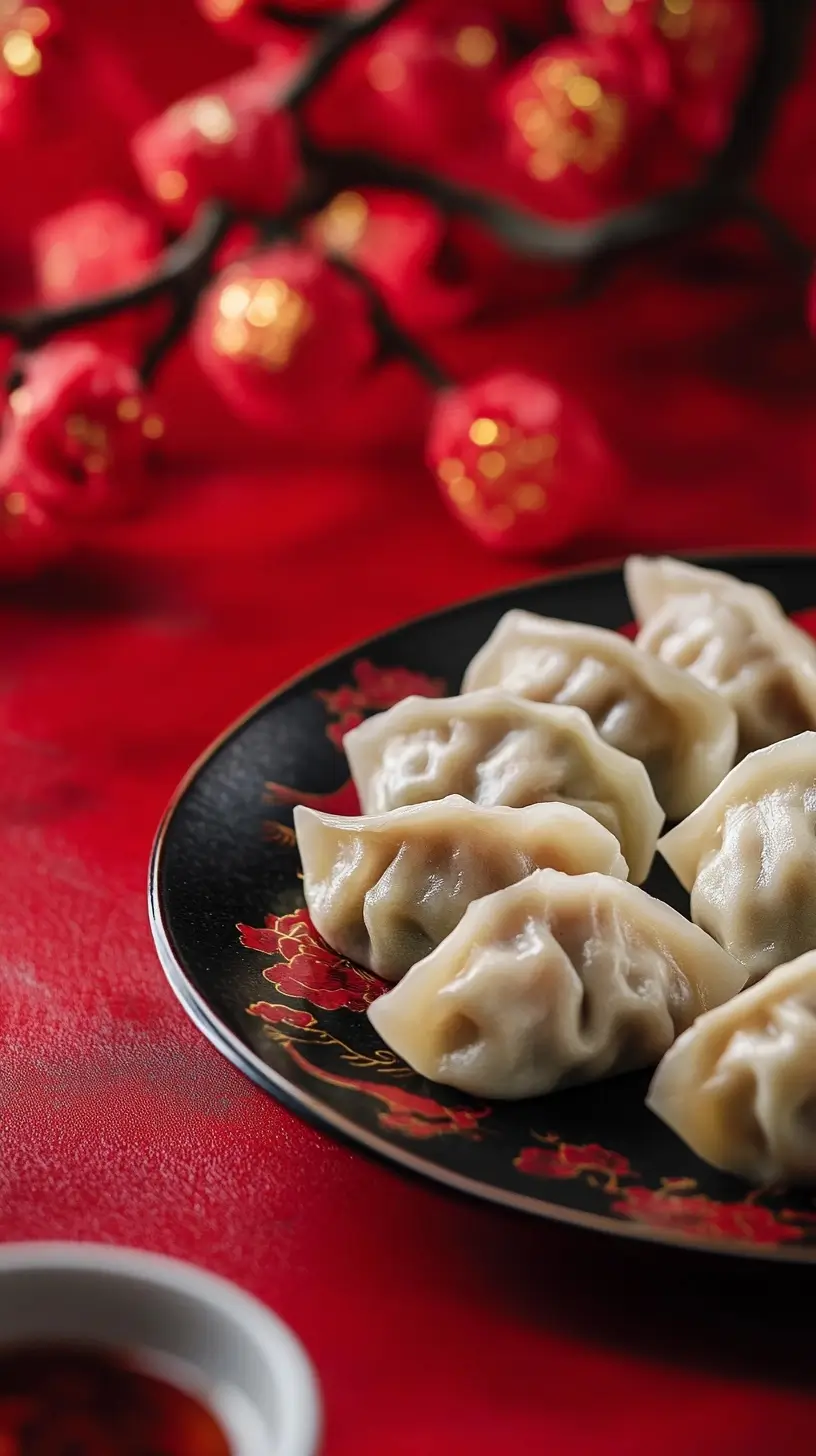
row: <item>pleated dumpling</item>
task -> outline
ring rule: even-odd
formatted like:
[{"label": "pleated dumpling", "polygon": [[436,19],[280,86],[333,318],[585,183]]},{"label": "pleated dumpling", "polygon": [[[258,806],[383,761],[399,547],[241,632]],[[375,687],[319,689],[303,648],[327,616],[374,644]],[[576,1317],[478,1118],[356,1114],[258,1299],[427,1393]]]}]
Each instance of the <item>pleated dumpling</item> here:
[{"label": "pleated dumpling", "polygon": [[654,1076],[646,1104],[706,1162],[756,1183],[816,1183],[816,953],[810,952],[772,971],[765,980],[728,1004],[701,1016],[668,1052]]},{"label": "pleated dumpling", "polygon": [[497,686],[536,701],[578,706],[587,712],[602,737],[614,747],[644,762],[658,799],[670,819],[681,819],[699,805],[733,765],[737,742],[737,720],[729,704],[687,674],[639,651],[622,635],[600,628],[539,617],[516,609],[506,613],[466,671],[462,692]]},{"label": "pleated dumpling", "polygon": [[747,756],[729,775],[697,811],[660,840],[657,847],[691,896],[691,917],[745,966],[751,983],[773,968],[816,946],[816,732],[807,732]]},{"label": "pleated dumpling", "polygon": [[739,725],[738,757],[816,726],[816,643],[787,617],[775,597],[762,587],[745,583],[727,574],[667,558],[652,559],[634,556],[625,565],[626,588],[640,628],[636,646],[674,666],[685,669],[703,684],[721,694],[737,713]]},{"label": "pleated dumpling", "polygon": [[443,939],[457,925],[471,901],[513,883],[540,867],[551,866],[574,874],[592,869],[626,879],[627,867],[616,838],[588,814],[571,806],[553,803],[524,808],[481,808],[456,795],[376,816],[341,817],[298,806],[293,815],[302,864],[306,899],[316,930],[334,950],[389,980],[396,980]]},{"label": "pleated dumpling", "polygon": [[520,1098],[654,1064],[697,1015],[737,994],[744,981],[744,971],[715,942],[671,908],[632,885],[594,872],[575,877],[544,869],[517,884],[472,904],[455,930],[393,990],[370,1005],[369,1018],[386,1043],[422,1075],[482,1098]]},{"label": "pleated dumpling", "polygon": [[617,836],[635,882],[640,883],[648,873],[664,818],[643,764],[606,744],[582,709],[534,703],[495,688],[442,700],[411,696],[345,735],[344,746],[364,813],[379,813],[457,793],[480,805],[522,807],[550,800],[570,803],[586,811]]}]

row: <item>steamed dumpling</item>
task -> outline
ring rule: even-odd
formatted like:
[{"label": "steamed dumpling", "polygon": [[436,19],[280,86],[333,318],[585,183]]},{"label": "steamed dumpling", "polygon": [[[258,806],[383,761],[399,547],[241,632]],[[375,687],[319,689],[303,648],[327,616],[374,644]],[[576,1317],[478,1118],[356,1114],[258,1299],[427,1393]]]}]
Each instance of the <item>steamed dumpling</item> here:
[{"label": "steamed dumpling", "polygon": [[411,696],[345,735],[344,745],[364,813],[378,813],[458,793],[480,805],[520,807],[552,800],[570,803],[588,812],[615,835],[622,847],[633,880],[640,883],[648,873],[664,818],[643,764],[606,744],[581,709],[531,702],[494,688],[444,700]]},{"label": "steamed dumpling", "polygon": [[482,1098],[515,1098],[543,1094],[555,1088],[654,1064],[699,1013],[734,996],[744,982],[744,972],[717,944],[671,908],[632,885],[594,872],[575,877],[544,869],[520,883],[472,904],[455,930],[394,989],[369,1007],[370,1021],[388,1045],[422,1075]]},{"label": "steamed dumpling", "polygon": [[396,980],[439,943],[458,923],[471,901],[520,880],[537,868],[550,865],[574,874],[593,869],[626,879],[627,869],[616,838],[593,818],[573,806],[550,803],[522,809],[478,807],[458,796],[374,816],[341,817],[298,806],[293,813],[303,868],[305,897],[316,929],[334,950],[389,980]]},{"label": "steamed dumpling", "polygon": [[793,1183],[816,1183],[816,953],[810,952],[770,973],[764,981],[729,1003],[701,1017],[670,1050],[655,1073],[646,1104],[706,1162],[759,1184],[782,1180]]},{"label": "steamed dumpling", "polygon": [[624,567],[627,591],[640,628],[636,646],[668,663],[688,671],[698,680],[721,695],[737,712],[739,724],[738,757],[816,726],[816,643],[786,617],[775,596],[759,586],[744,583],[726,574],[667,558],[651,559],[635,556]]},{"label": "steamed dumpling", "polygon": [[816,732],[808,732],[751,754],[736,767],[695,814],[658,841],[659,850],[691,896],[691,917],[747,968],[749,982],[816,945]]},{"label": "steamed dumpling", "polygon": [[599,628],[543,618],[521,610],[508,611],[466,671],[462,692],[497,686],[535,701],[577,706],[586,710],[602,737],[614,747],[644,762],[658,799],[670,819],[681,819],[700,804],[733,764],[737,740],[736,715],[727,703],[683,672],[639,651],[620,634]]}]

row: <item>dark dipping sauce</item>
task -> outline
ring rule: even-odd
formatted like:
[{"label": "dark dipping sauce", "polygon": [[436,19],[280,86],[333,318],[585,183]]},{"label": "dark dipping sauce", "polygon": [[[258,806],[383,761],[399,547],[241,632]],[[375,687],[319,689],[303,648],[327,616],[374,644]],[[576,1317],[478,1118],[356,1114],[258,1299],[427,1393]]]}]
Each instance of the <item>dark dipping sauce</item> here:
[{"label": "dark dipping sauce", "polygon": [[127,1356],[82,1347],[37,1344],[0,1350],[0,1456],[232,1456],[230,1447],[221,1428],[207,1408],[193,1396],[129,1360]]}]

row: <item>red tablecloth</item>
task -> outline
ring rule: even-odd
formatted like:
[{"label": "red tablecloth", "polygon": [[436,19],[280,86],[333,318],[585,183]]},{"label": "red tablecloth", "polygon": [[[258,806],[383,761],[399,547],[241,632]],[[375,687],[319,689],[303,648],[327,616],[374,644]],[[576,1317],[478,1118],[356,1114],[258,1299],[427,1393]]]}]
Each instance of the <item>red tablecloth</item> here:
[{"label": "red tablecloth", "polygon": [[485,1456],[492,1452],[736,1453],[812,1453],[816,1404],[811,1396],[813,1282],[800,1273],[632,1248],[459,1201],[382,1168],[303,1125],[227,1065],[187,1020],[163,981],[145,919],[145,874],[152,834],[165,802],[189,762],[230,718],[315,656],[453,598],[516,579],[530,568],[504,565],[461,537],[413,468],[312,469],[276,485],[263,475],[196,480],[73,576],[7,597],[0,608],[0,926],[0,1238],[98,1238],[177,1254],[226,1274],[270,1302],[299,1332],[317,1365],[327,1402],[327,1456]]},{"label": "red tablecloth", "polygon": [[[306,1127],[235,1072],[189,1023],[164,982],[146,925],[145,876],[152,834],[170,793],[190,762],[231,718],[308,662],[412,615],[531,575],[535,566],[489,557],[448,518],[422,468],[397,457],[320,464],[233,428],[180,360],[162,385],[171,459],[219,459],[218,471],[170,468],[155,511],[52,580],[0,598],[0,1239],[81,1238],[133,1244],[182,1256],[228,1275],[273,1305],[302,1337],[319,1371],[327,1408],[326,1456],[484,1456],[525,1451],[660,1456],[810,1456],[814,1448],[812,1321],[814,1280],[804,1273],[627,1246],[466,1203],[405,1179]],[[629,505],[615,530],[579,543],[572,556],[610,555],[624,545],[816,545],[814,355],[802,322],[804,280],[752,268],[678,270],[659,284],[641,258],[589,307],[439,345],[450,364],[465,373],[497,358],[559,370],[596,407],[631,477]],[[189,3],[144,0],[130,56],[154,103],[224,69]],[[2,201],[34,216],[44,199],[27,197],[28,159],[6,156]],[[66,200],[92,170],[87,150],[53,160],[53,200]],[[126,12],[101,0],[79,0],[103,49]],[[415,432],[422,396],[402,395]],[[102,171],[110,138],[98,132],[95,165]]]}]

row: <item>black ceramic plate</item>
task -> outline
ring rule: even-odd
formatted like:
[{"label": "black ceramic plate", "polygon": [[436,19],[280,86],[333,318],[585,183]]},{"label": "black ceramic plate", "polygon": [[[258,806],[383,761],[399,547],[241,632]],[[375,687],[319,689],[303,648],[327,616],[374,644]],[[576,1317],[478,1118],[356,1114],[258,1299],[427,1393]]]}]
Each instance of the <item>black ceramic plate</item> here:
[{"label": "black ceramic plate", "polygon": [[[278,1098],[314,1121],[405,1168],[464,1192],[536,1214],[635,1237],[785,1259],[816,1260],[816,1202],[806,1193],[758,1192],[703,1165],[643,1104],[649,1074],[633,1074],[533,1101],[486,1105],[417,1077],[379,1041],[364,1012],[385,986],[374,977],[337,957],[315,935],[305,911],[290,810],[300,801],[352,813],[356,806],[341,745],[344,731],[409,693],[456,692],[466,665],[507,608],[522,607],[552,616],[622,629],[630,618],[620,570],[556,578],[469,603],[394,631],[313,670],[257,707],[213,746],[180,787],[158,833],[150,873],[150,913],[157,949],[172,986],[197,1025],[230,1060]],[[718,559],[708,563],[771,589],[794,615],[816,606],[816,557]],[[684,895],[666,867],[658,864],[645,888],[686,911]]]}]

